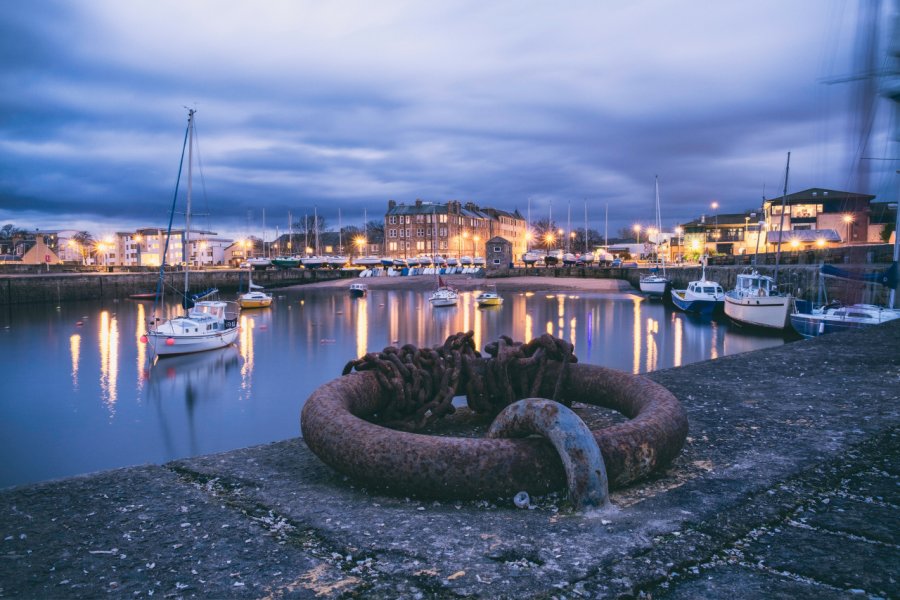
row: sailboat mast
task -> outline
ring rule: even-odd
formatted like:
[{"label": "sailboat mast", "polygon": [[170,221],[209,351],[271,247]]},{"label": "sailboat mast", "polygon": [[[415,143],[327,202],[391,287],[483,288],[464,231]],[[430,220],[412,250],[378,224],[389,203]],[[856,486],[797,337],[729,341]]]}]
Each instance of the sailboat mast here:
[{"label": "sailboat mast", "polygon": [[338,254],[343,254],[342,233],[342,228],[341,211],[339,207],[338,209],[339,231],[339,237]]},{"label": "sailboat mast", "polygon": [[781,206],[781,212],[779,226],[779,237],[776,252],[776,259],[773,279],[777,287],[778,277],[783,230],[784,214],[786,203],[786,198],[789,174],[790,157],[791,153],[788,151],[785,174],[784,187]]},{"label": "sailboat mast", "polygon": [[608,201],[605,208],[605,222],[604,239],[606,247],[606,251],[609,252],[608,231]]},{"label": "sailboat mast", "polygon": [[317,207],[314,207],[314,225],[315,231],[314,229],[315,237],[315,255],[319,257],[319,237],[317,213]]},{"label": "sailboat mast", "polygon": [[531,231],[531,199],[529,196],[528,200],[528,204],[526,230],[526,252],[530,251],[530,243],[532,234]]},{"label": "sailboat mast", "polygon": [[568,202],[567,220],[566,239],[566,243],[565,245],[566,249],[566,253],[570,253],[571,227],[571,201]]},{"label": "sailboat mast", "polygon": [[587,203],[585,199],[584,203],[584,207],[585,225],[584,231],[585,241],[584,239],[585,247],[585,254],[587,254],[589,250],[588,228],[587,209]]},{"label": "sailboat mast", "polygon": [[189,133],[188,156],[188,179],[185,224],[185,236],[183,252],[185,265],[184,282],[184,294],[186,300],[189,289],[190,251],[191,204],[192,200],[192,166],[193,136],[193,121],[195,110],[189,108],[189,123],[188,127]]}]

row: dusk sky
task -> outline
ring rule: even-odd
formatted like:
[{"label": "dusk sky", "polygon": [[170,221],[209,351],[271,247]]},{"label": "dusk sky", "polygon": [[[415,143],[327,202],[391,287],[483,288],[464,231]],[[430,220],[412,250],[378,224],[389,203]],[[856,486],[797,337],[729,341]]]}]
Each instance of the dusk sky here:
[{"label": "dusk sky", "polygon": [[[194,178],[198,224],[228,236],[262,235],[264,209],[268,237],[316,209],[335,227],[340,207],[344,225],[382,218],[389,198],[399,202],[459,200],[527,213],[530,198],[532,219],[552,215],[563,227],[570,203],[573,226],[582,227],[586,200],[591,227],[603,232],[605,206],[609,206],[609,232],[636,222],[650,225],[654,214],[654,175],[659,175],[663,227],[712,213],[711,201],[718,201],[720,213],[745,211],[782,192],[786,154],[792,152],[789,193],[815,187],[880,194],[878,200],[896,200],[895,163],[875,162],[870,190],[856,189],[852,123],[858,111],[851,84],[828,83],[852,75],[858,2],[842,0],[507,2],[367,2],[103,0],[68,2],[35,0],[0,4],[0,222],[26,228],[87,230],[96,235],[166,225],[189,107],[195,107],[203,180]],[[886,131],[876,130],[866,156],[887,155]]]}]

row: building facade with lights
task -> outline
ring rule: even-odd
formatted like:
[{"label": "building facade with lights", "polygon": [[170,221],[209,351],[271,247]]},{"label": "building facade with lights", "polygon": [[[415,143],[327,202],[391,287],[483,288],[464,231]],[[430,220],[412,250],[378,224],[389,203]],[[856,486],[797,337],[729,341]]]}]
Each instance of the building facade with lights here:
[{"label": "building facade with lights", "polygon": [[514,256],[518,258],[526,251],[527,222],[518,211],[510,212],[492,208],[482,208],[470,202],[449,201],[445,203],[425,202],[420,199],[409,205],[389,200],[384,223],[384,255],[391,258],[407,258],[423,255],[439,255],[445,257],[484,256],[486,242],[493,237],[502,237],[511,243]]}]

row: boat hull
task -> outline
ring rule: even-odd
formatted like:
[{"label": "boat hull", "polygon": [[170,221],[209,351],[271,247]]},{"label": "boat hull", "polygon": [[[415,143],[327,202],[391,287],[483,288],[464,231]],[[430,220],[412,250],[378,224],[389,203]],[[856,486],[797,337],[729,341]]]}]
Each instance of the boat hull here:
[{"label": "boat hull", "polygon": [[711,300],[689,299],[685,297],[684,290],[672,290],[671,295],[672,303],[679,309],[685,312],[707,316],[713,315],[717,311],[723,309],[724,301]]},{"label": "boat hull", "polygon": [[238,302],[242,309],[263,308],[271,306],[273,299],[270,297],[263,299],[239,299]]},{"label": "boat hull", "polygon": [[272,265],[280,269],[298,268],[301,263],[299,259],[278,258],[272,260]]},{"label": "boat hull", "polygon": [[479,307],[501,306],[503,302],[503,298],[490,298],[488,299],[477,299],[476,302]]},{"label": "boat hull", "polygon": [[651,297],[662,298],[665,294],[670,281],[662,278],[645,278],[640,281],[640,288],[641,292]]},{"label": "boat hull", "polygon": [[[148,334],[148,345],[153,353],[159,356],[170,356],[200,352],[223,348],[235,342],[239,333],[237,327],[212,334],[190,336],[184,335],[173,337],[163,334],[159,334],[152,332]],[[172,345],[167,343],[167,339],[173,339]]]},{"label": "boat hull", "polygon": [[[871,315],[865,316],[867,312],[864,307],[855,312],[855,305],[837,310],[816,311],[812,313],[804,312],[795,312],[790,315],[790,324],[797,333],[805,338],[812,338],[821,335],[866,328],[885,322],[900,318],[900,311],[888,309],[878,311],[876,316]],[[860,316],[856,317],[846,315],[850,313],[858,312]]]},{"label": "boat hull", "polygon": [[758,327],[782,330],[786,328],[789,321],[789,313],[792,299],[788,296],[748,296],[736,298],[726,294],[724,307],[726,316],[737,322]]}]

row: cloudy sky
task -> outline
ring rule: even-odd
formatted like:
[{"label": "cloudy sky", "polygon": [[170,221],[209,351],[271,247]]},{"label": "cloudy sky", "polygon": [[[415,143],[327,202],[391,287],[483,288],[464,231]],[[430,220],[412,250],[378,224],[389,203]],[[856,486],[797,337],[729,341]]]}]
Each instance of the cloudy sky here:
[{"label": "cloudy sky", "polygon": [[[361,2],[131,0],[31,1],[0,4],[0,222],[41,229],[87,229],[96,235],[166,224],[189,106],[196,108],[202,179],[195,178],[195,205],[210,214],[201,223],[228,236],[262,235],[264,210],[269,237],[315,209],[335,226],[340,207],[344,225],[382,217],[389,198],[400,202],[462,200],[531,214],[534,219],[551,213],[563,226],[571,204],[573,225],[582,226],[586,201],[591,225],[602,232],[607,205],[610,230],[654,219],[654,176],[659,175],[662,217],[665,227],[708,213],[714,199],[722,213],[745,211],[782,192],[786,152],[792,152],[789,192],[815,187],[855,190],[852,121],[858,110],[851,84],[826,83],[852,74],[858,2],[846,0],[654,0],[569,2],[497,1]],[[896,188],[883,161],[873,185]],[[874,147],[865,153],[880,156],[886,148]]]}]

